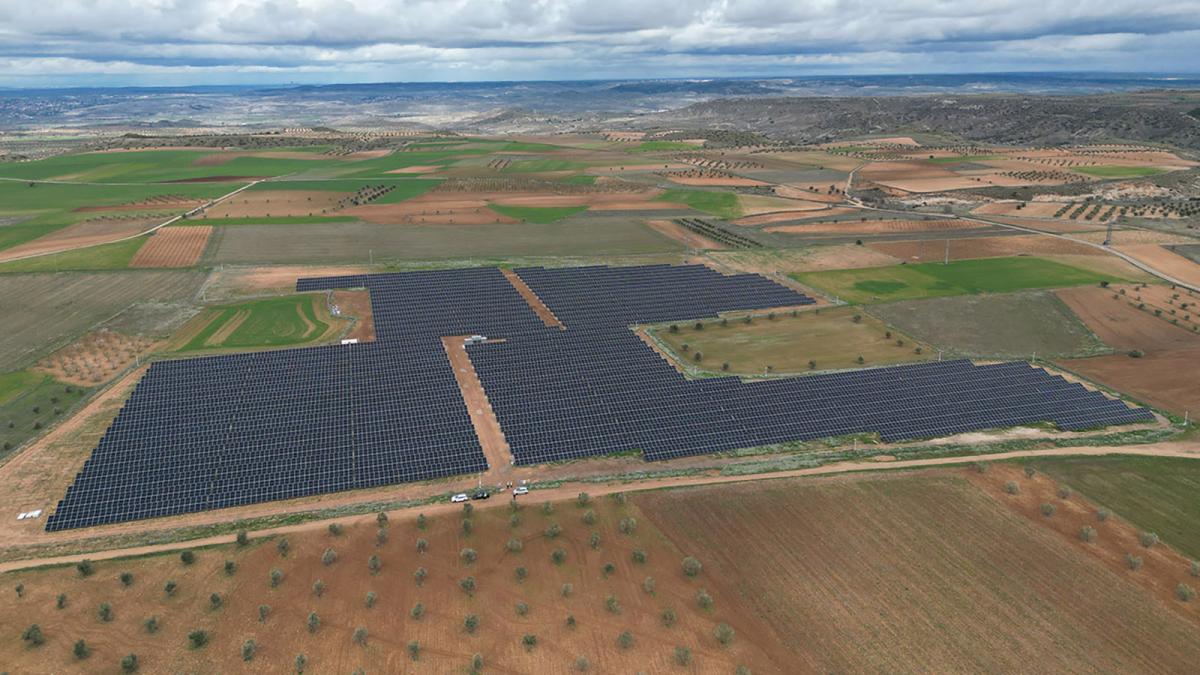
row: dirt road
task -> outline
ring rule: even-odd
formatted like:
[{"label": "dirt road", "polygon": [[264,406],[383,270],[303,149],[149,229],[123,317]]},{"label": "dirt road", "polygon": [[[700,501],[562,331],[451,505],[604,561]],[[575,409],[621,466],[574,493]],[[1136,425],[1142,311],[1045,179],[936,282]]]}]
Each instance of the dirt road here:
[{"label": "dirt road", "polygon": [[[629,483],[568,483],[555,488],[536,490],[524,499],[538,502],[568,500],[584,490],[594,497],[615,493],[662,488],[672,488],[880,470],[913,469],[987,461],[996,461],[1033,457],[1127,455],[1200,459],[1200,442],[1189,441],[1180,443],[1162,443],[1137,446],[1085,447],[1006,452],[986,455],[891,461],[866,460],[842,462],[813,468],[738,476],[704,475],[654,479]],[[57,557],[12,561],[0,564],[0,573],[48,565],[71,564],[84,559],[106,560],[222,544],[233,543],[235,535],[227,534],[186,541]],[[254,531],[252,538],[326,528],[330,522],[349,523],[375,519],[372,513]],[[388,512],[392,520],[414,518],[418,512],[432,515],[460,510],[460,505],[447,502]],[[507,501],[503,494],[481,506],[481,502],[474,502],[478,508],[502,508]]]}]

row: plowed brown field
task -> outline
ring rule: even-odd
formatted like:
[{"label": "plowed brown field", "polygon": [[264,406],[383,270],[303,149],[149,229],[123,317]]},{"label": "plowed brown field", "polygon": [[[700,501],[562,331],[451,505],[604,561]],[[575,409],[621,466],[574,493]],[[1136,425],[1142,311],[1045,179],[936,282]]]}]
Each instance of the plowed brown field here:
[{"label": "plowed brown field", "polygon": [[[288,555],[281,558],[274,541],[198,550],[194,565],[184,566],[177,555],[96,563],[97,573],[84,579],[71,567],[7,574],[7,586],[24,583],[24,598],[7,600],[0,614],[0,632],[14,637],[32,623],[41,625],[47,642],[39,648],[26,648],[18,638],[0,643],[0,660],[14,672],[113,672],[124,654],[137,653],[143,672],[244,672],[291,673],[296,653],[307,655],[309,672],[466,672],[473,654],[483,655],[486,672],[516,673],[569,672],[579,656],[587,659],[595,672],[673,672],[675,646],[691,649],[694,672],[731,672],[742,663],[757,673],[786,673],[767,626],[707,570],[693,579],[682,574],[682,552],[654,529],[636,506],[599,498],[590,505],[597,517],[594,526],[583,522],[584,508],[560,502],[548,517],[534,504],[522,504],[519,526],[509,527],[509,510],[500,505],[474,512],[472,534],[464,534],[458,514],[430,517],[426,530],[417,529],[410,513],[395,514],[384,544],[377,546],[374,522],[359,522],[335,537],[320,529],[291,535]],[[732,644],[723,648],[712,634],[721,621],[737,631]],[[207,630],[210,642],[202,649],[188,649],[187,633],[195,629]],[[260,647],[252,662],[243,663],[239,650],[246,639],[254,639]],[[699,588],[706,588],[716,602],[710,610],[698,609],[694,597]],[[87,660],[75,660],[70,645],[83,638],[93,652]],[[100,602],[111,602],[115,619],[104,623],[96,617]],[[617,523],[629,516],[638,521],[633,535],[621,534]],[[668,629],[659,617],[665,607],[674,608],[679,620]],[[160,630],[149,635],[141,625],[148,616],[158,616]],[[460,579],[474,577],[477,589],[471,597],[459,588]],[[351,634],[360,626],[369,632],[364,646],[354,643]],[[321,626],[310,634],[305,623],[309,612],[316,612]],[[633,635],[630,649],[618,648],[617,637],[625,630]],[[474,635],[462,627],[469,613],[480,619]],[[285,574],[281,583],[272,589],[268,573],[275,567]],[[125,589],[116,577],[126,569],[134,574],[133,584]],[[411,660],[406,645],[415,639],[420,645],[419,661]],[[468,564],[459,555],[465,547],[477,551],[478,561]],[[336,551],[337,561],[325,566],[320,559],[327,547]],[[556,539],[542,535],[551,522],[563,527]],[[170,598],[162,591],[167,580],[176,580],[179,589]],[[376,575],[367,569],[370,556],[379,555],[381,567]],[[423,585],[413,579],[418,567],[429,571]],[[536,635],[536,647],[522,647],[524,634]],[[510,537],[522,543],[519,553],[505,548]],[[564,563],[552,563],[551,551],[562,548]],[[632,561],[633,549],[645,551],[646,563]],[[222,606],[212,610],[209,595],[220,593]],[[236,563],[234,575],[222,572],[225,559]],[[65,609],[55,609],[57,593],[67,595]],[[642,589],[647,576],[655,578],[653,594]],[[417,553],[417,538],[428,540],[428,552]],[[260,623],[258,606],[270,606],[266,621]],[[363,599],[372,590],[378,597],[371,609]],[[410,614],[417,602],[426,610],[419,619]],[[515,577],[518,566],[529,572],[524,582]],[[312,588],[318,579],[325,585],[319,598]],[[600,538],[595,549],[588,542],[591,531]],[[521,601],[529,607],[522,617],[515,608]],[[560,591],[564,583],[573,584],[568,598]],[[610,594],[617,601],[610,611],[605,602]]]},{"label": "plowed brown field", "polygon": [[128,219],[111,221],[89,220],[74,224],[29,242],[7,249],[0,253],[0,262],[30,256],[60,252],[112,242],[132,237],[153,227],[166,219]]},{"label": "plowed brown field", "polygon": [[130,266],[136,268],[177,268],[194,266],[203,254],[213,230],[212,226],[189,226],[185,227],[166,227],[158,230],[145,242],[132,259]]},{"label": "plowed brown field", "polygon": [[[1103,252],[1086,245],[1055,238],[1033,235],[978,237],[954,239],[949,243],[949,257],[955,260],[1023,255],[1074,255],[1103,256]],[[870,248],[905,260],[944,260],[946,253],[946,240],[915,240],[913,241],[881,242],[868,244]]]},{"label": "plowed brown field", "polygon": [[1026,521],[961,478],[942,475],[891,475],[807,481],[780,480],[745,486],[706,487],[657,492],[637,497],[637,502],[670,539],[705,555],[707,568],[771,622],[770,640],[787,646],[793,656],[788,672],[1026,672],[1032,669],[1047,672],[1147,672],[1187,670],[1200,653],[1195,624],[1101,562],[1082,554],[1059,536]]}]

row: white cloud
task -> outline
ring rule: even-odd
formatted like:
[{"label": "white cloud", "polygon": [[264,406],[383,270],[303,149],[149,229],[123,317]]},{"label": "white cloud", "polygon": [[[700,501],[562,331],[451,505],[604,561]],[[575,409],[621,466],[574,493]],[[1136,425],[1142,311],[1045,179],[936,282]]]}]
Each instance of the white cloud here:
[{"label": "white cloud", "polygon": [[211,80],[215,75],[234,74],[242,81],[268,81],[329,72],[336,80],[614,77],[786,73],[816,69],[868,72],[897,71],[961,71],[1053,67],[1084,70],[1200,71],[1200,0],[994,0],[982,4],[939,0],[677,0],[55,0],[51,2],[0,2],[0,61],[10,67],[0,72],[0,83],[27,83],[42,73],[58,82],[95,73],[139,75],[140,81],[161,77],[164,84]]}]

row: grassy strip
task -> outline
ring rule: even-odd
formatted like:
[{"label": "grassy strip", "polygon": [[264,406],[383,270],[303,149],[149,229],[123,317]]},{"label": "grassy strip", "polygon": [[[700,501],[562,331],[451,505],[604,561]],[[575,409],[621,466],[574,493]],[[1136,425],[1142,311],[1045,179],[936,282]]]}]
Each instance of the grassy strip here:
[{"label": "grassy strip", "polygon": [[1095,177],[1115,179],[1122,178],[1132,178],[1152,176],[1165,172],[1166,169],[1155,167],[1133,166],[1086,166],[1082,167],[1069,167],[1072,171]]},{"label": "grassy strip", "polygon": [[[217,316],[202,329],[195,337],[178,351],[186,351],[219,348],[239,348],[269,347],[305,344],[327,333],[329,325],[318,318],[314,306],[315,302],[322,300],[321,295],[299,295],[256,300],[213,308]],[[228,334],[216,340],[216,334],[224,330],[232,320],[241,322]]]},{"label": "grassy strip", "polygon": [[280,216],[278,217],[250,217],[228,218],[196,218],[177,222],[174,226],[227,226],[250,225],[269,225],[343,223],[356,221],[356,218],[348,216]]},{"label": "grassy strip", "polygon": [[636,146],[630,148],[630,152],[647,152],[670,151],[680,151],[697,150],[703,147],[696,144],[673,141],[645,141]]}]

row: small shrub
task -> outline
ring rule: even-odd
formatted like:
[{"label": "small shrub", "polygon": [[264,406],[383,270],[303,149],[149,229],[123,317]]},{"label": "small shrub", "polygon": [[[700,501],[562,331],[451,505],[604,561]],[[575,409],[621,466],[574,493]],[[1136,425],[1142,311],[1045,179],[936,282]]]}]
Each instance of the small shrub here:
[{"label": "small shrub", "polygon": [[473,521],[469,519],[464,519],[461,524],[461,528],[464,535],[470,535],[473,530]]},{"label": "small shrub", "polygon": [[532,634],[525,634],[522,638],[522,644],[527,651],[532,650],[537,644],[537,639],[536,635]]},{"label": "small shrub", "polygon": [[368,568],[372,575],[377,574],[380,572],[382,565],[381,560],[378,555],[371,555],[368,561]]},{"label": "small shrub", "polygon": [[472,515],[474,510],[474,506],[469,502],[463,503],[462,512],[464,518],[468,518]]},{"label": "small shrub", "polygon": [[1073,495],[1071,488],[1067,486],[1063,486],[1059,488],[1057,493],[1060,499],[1068,499]]},{"label": "small shrub", "polygon": [[30,646],[35,647],[41,646],[45,641],[44,635],[38,624],[31,624],[22,634],[22,640]]},{"label": "small shrub", "polygon": [[425,609],[422,603],[418,602],[413,607],[410,611],[410,616],[415,620],[420,620],[424,617]]},{"label": "small shrub", "polygon": [[98,617],[103,622],[109,622],[113,619],[114,613],[111,604],[107,602],[103,602],[99,605],[98,612]]},{"label": "small shrub", "polygon": [[258,610],[259,622],[264,624],[270,613],[270,605],[263,604],[258,606]]},{"label": "small shrub", "polygon": [[733,640],[735,633],[732,627],[724,623],[719,623],[714,629],[714,636],[721,645],[728,646]]},{"label": "small shrub", "polygon": [[460,552],[460,558],[464,563],[469,565],[475,563],[477,559],[477,553],[474,549],[468,548],[463,548]]},{"label": "small shrub", "polygon": [[353,631],[352,638],[355,644],[365,646],[368,638],[368,632],[366,628],[362,626],[359,626]]},{"label": "small shrub", "polygon": [[301,653],[296,656],[294,660],[294,666],[296,674],[303,673],[307,664],[307,657]]},{"label": "small shrub", "polygon": [[86,659],[91,653],[86,643],[83,639],[78,639],[73,646],[73,654],[77,660]]},{"label": "small shrub", "polygon": [[157,616],[150,616],[143,623],[143,627],[148,634],[155,634],[159,628],[159,622]]},{"label": "small shrub", "polygon": [[465,631],[469,634],[475,634],[479,626],[479,619],[477,615],[473,614],[468,614],[464,619],[463,626]]},{"label": "small shrub", "polygon": [[976,462],[972,465],[976,471],[981,474],[987,473],[989,469],[989,464],[982,462]]},{"label": "small shrub", "polygon": [[56,596],[56,608],[60,610],[65,609],[67,605],[67,598],[66,594],[61,593]]},{"label": "small shrub", "polygon": [[582,519],[584,523],[590,526],[595,524],[596,520],[596,516],[594,511],[588,508],[583,514]]},{"label": "small shrub", "polygon": [[525,581],[528,576],[528,571],[524,566],[520,566],[515,569],[514,575],[518,583]]},{"label": "small shrub", "polygon": [[423,513],[416,516],[416,525],[419,530],[425,530],[427,526],[427,521],[426,517]]},{"label": "small shrub", "polygon": [[306,626],[309,633],[314,633],[319,629],[321,622],[319,616],[314,612],[310,612],[306,620]]},{"label": "small shrub", "polygon": [[631,554],[631,557],[634,562],[638,564],[645,564],[647,560],[647,555],[645,551],[639,548],[640,549],[634,549]]},{"label": "small shrub", "polygon": [[460,588],[469,596],[472,596],[476,589],[476,583],[474,577],[469,576],[459,581]]},{"label": "small shrub", "polygon": [[381,528],[377,530],[376,539],[376,547],[381,547],[387,542],[388,538],[388,533],[386,529]]},{"label": "small shrub", "polygon": [[208,642],[208,635],[206,631],[199,629],[191,631],[188,635],[188,639],[192,648],[196,649],[204,647]]},{"label": "small shrub", "polygon": [[378,527],[383,528],[388,525],[388,517],[387,512],[381,511],[376,515],[376,520]]},{"label": "small shrub", "polygon": [[193,551],[189,550],[184,550],[180,555],[180,559],[183,565],[188,566],[194,564],[195,560],[195,555]]},{"label": "small shrub", "polygon": [[605,606],[607,611],[615,614],[619,614],[621,610],[620,603],[616,596],[609,594],[605,600]]},{"label": "small shrub", "polygon": [[1082,541],[1086,543],[1090,543],[1095,541],[1097,534],[1096,529],[1090,526],[1084,526],[1080,529],[1079,536]]},{"label": "small shrub", "polygon": [[423,567],[419,567],[414,573],[414,579],[419,587],[422,585],[428,574],[426,569]]},{"label": "small shrub", "polygon": [[567,615],[565,623],[568,629],[572,629],[576,628],[577,624],[575,617],[572,615]]},{"label": "small shrub", "polygon": [[1096,517],[1098,521],[1103,522],[1107,520],[1110,514],[1108,510],[1104,508],[1099,508],[1096,512]]},{"label": "small shrub", "polygon": [[655,578],[648,576],[643,582],[642,587],[644,591],[649,594],[654,594],[656,586]]},{"label": "small shrub", "polygon": [[337,558],[337,554],[335,550],[331,548],[327,548],[322,555],[321,561],[323,565],[330,566],[336,562]]},{"label": "small shrub", "polygon": [[1036,474],[1036,470],[1033,466],[1026,465],[1023,470],[1026,477],[1032,479]]},{"label": "small shrub", "polygon": [[86,577],[91,576],[94,572],[94,565],[90,560],[84,559],[76,564],[76,569],[81,577]]},{"label": "small shrub", "polygon": [[370,609],[374,607],[377,601],[377,594],[373,591],[368,591],[365,596],[364,601],[365,606]]},{"label": "small shrub", "polygon": [[273,568],[269,573],[270,585],[273,588],[277,588],[284,578],[284,572],[277,568]]},{"label": "small shrub", "polygon": [[241,650],[241,655],[244,662],[248,662],[254,659],[258,647],[256,641],[252,639],[247,639],[243,644]]},{"label": "small shrub", "polygon": [[602,572],[605,577],[612,575],[615,571],[615,565],[610,562],[606,562],[602,568]]},{"label": "small shrub", "polygon": [[621,520],[619,524],[619,528],[620,532],[627,535],[631,535],[635,532],[637,524],[636,519],[628,517]]},{"label": "small shrub", "polygon": [[556,548],[551,555],[551,559],[555,565],[560,565],[564,563],[566,559],[567,554],[565,550],[561,548]]},{"label": "small shrub", "polygon": [[1055,505],[1050,503],[1043,503],[1040,508],[1041,512],[1044,516],[1049,517],[1053,516],[1056,511]]},{"label": "small shrub", "polygon": [[704,589],[699,589],[695,596],[697,605],[702,609],[708,609],[712,607],[713,603],[713,599],[709,593]]},{"label": "small shrub", "polygon": [[137,671],[139,667],[138,657],[134,654],[129,654],[121,659],[120,666],[123,673],[133,673]]},{"label": "small shrub", "polygon": [[555,539],[561,534],[562,530],[560,526],[556,523],[553,523],[547,527],[544,533],[547,538],[551,539]]},{"label": "small shrub", "polygon": [[552,503],[547,501],[542,503],[541,508],[542,514],[548,516],[553,512],[553,507]]},{"label": "small shrub", "polygon": [[560,595],[565,598],[570,597],[573,593],[573,584],[569,583],[564,583],[561,587],[560,591]]},{"label": "small shrub", "polygon": [[223,570],[226,576],[233,576],[236,571],[236,564],[233,560],[228,560],[224,562]]},{"label": "small shrub", "polygon": [[587,672],[590,668],[590,661],[584,656],[578,656],[574,662],[574,670],[578,672]]},{"label": "small shrub", "polygon": [[314,596],[318,598],[322,597],[325,589],[325,585],[323,581],[319,579],[313,583],[312,590]]},{"label": "small shrub", "polygon": [[629,631],[624,631],[617,637],[617,644],[621,649],[628,650],[634,646],[634,641],[632,633]]},{"label": "small shrub", "polygon": [[1020,488],[1018,484],[1014,481],[1007,481],[1004,488],[1005,492],[1011,495],[1016,495],[1020,493]]},{"label": "small shrub", "polygon": [[1178,599],[1183,602],[1190,602],[1196,597],[1196,593],[1195,589],[1188,585],[1183,583],[1179,583],[1176,588],[1175,594]]},{"label": "small shrub", "polygon": [[1143,562],[1141,556],[1135,556],[1131,554],[1126,554],[1126,562],[1129,569],[1135,571],[1140,569]]},{"label": "small shrub", "polygon": [[693,557],[689,556],[683,559],[682,563],[682,567],[685,574],[690,577],[695,577],[702,571],[703,567],[699,560]]},{"label": "small shrub", "polygon": [[[127,587],[131,586],[134,580],[134,575],[130,572],[124,571],[119,574],[119,580],[123,587]],[[21,591],[18,589],[18,596],[21,596]]]},{"label": "small shrub", "polygon": [[1192,577],[1200,577],[1200,561],[1193,560],[1190,564],[1190,573]]},{"label": "small shrub", "polygon": [[523,602],[518,602],[515,606],[515,611],[517,615],[523,617],[527,615],[529,611],[529,607],[527,603]]},{"label": "small shrub", "polygon": [[407,651],[413,661],[418,661],[421,648],[419,642],[416,640],[412,640],[407,643]]},{"label": "small shrub", "polygon": [[210,595],[210,607],[215,610],[220,608],[223,603],[223,598],[219,593],[215,592]]},{"label": "small shrub", "polygon": [[246,547],[249,543],[249,537],[247,532],[243,530],[237,532],[236,539],[235,538],[236,544],[240,547]]},{"label": "small shrub", "polygon": [[687,667],[691,662],[692,655],[689,648],[682,646],[677,646],[674,651],[674,659],[677,665],[683,667]]},{"label": "small shrub", "polygon": [[1141,545],[1146,548],[1151,548],[1160,542],[1159,538],[1157,534],[1150,532],[1141,532],[1139,538]]},{"label": "small shrub", "polygon": [[290,546],[289,542],[287,538],[282,538],[277,542],[276,547],[281,557],[287,557]]},{"label": "small shrub", "polygon": [[668,607],[663,609],[660,615],[660,618],[664,626],[669,628],[674,626],[677,621],[677,614],[672,608]]},{"label": "small shrub", "polygon": [[484,666],[484,660],[481,654],[477,653],[472,656],[470,669],[472,674],[477,674],[481,672]]},{"label": "small shrub", "polygon": [[594,550],[599,550],[601,545],[601,538],[598,532],[592,532],[589,537],[589,546]]},{"label": "small shrub", "polygon": [[520,539],[514,538],[510,538],[506,544],[506,549],[511,552],[516,553],[520,553],[523,549],[523,543]]},{"label": "small shrub", "polygon": [[509,518],[509,522],[510,528],[514,529],[520,526],[521,522],[521,518],[517,513],[513,513]]},{"label": "small shrub", "polygon": [[428,551],[428,541],[423,538],[418,538],[416,541],[416,550],[420,555]]},{"label": "small shrub", "polygon": [[342,526],[338,523],[330,523],[328,526],[328,530],[329,534],[336,537],[341,535],[343,530]]},{"label": "small shrub", "polygon": [[576,501],[579,508],[586,507],[590,502],[590,496],[587,492],[582,492],[578,494]]}]

